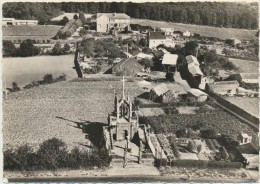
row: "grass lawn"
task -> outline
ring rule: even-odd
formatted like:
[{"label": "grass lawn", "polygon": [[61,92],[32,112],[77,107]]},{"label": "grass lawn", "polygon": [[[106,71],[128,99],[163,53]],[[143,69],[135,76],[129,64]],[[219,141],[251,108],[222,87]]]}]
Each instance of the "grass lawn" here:
[{"label": "grass lawn", "polygon": [[258,69],[259,67],[259,62],[255,61],[245,60],[239,59],[229,58],[229,62],[230,60],[237,68],[238,66],[238,68],[240,72],[249,73],[259,73]]},{"label": "grass lawn", "polygon": [[[77,127],[77,123],[82,123],[88,125],[92,123],[100,123],[100,125],[107,122],[107,115],[113,110],[114,100],[114,91],[110,87],[110,85],[117,90],[118,94],[121,94],[122,85],[122,81],[102,81],[88,82],[86,81],[82,82],[78,81],[76,82],[66,81],[38,87],[10,94],[7,99],[3,99],[3,138],[4,148],[18,146],[27,143],[37,148],[38,144],[47,139],[55,137],[62,139],[68,146],[70,148],[77,146],[81,147],[88,144],[88,140],[85,137],[85,131]],[[132,98],[142,93],[134,82],[126,82],[125,85],[130,96]]]}]

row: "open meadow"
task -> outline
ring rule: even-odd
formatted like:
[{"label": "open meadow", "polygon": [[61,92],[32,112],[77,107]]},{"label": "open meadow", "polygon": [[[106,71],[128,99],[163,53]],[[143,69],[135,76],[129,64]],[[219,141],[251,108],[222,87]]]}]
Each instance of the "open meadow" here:
[{"label": "open meadow", "polygon": [[242,40],[245,39],[247,40],[256,39],[255,35],[256,35],[257,30],[238,29],[234,28],[224,28],[216,27],[204,26],[188,24],[176,23],[161,21],[157,21],[142,19],[131,19],[131,24],[139,24],[145,26],[149,26],[161,28],[174,28],[175,31],[183,31],[188,30],[192,33],[196,33],[207,37],[216,37],[221,39],[225,39],[235,37]]},{"label": "open meadow", "polygon": [[259,66],[259,62],[255,61],[246,60],[240,59],[229,58],[229,62],[230,60],[237,68],[238,66],[238,68],[240,72],[249,73],[259,73],[259,69],[258,71]]},{"label": "open meadow", "polygon": [[[3,101],[3,137],[4,149],[11,147],[15,147],[27,143],[37,149],[39,143],[50,138],[56,137],[61,139],[71,148],[78,146],[80,147],[88,144],[88,139],[85,139],[85,134],[82,129],[77,127],[77,123],[86,123],[86,125],[93,123],[107,123],[107,119],[108,113],[112,112],[114,104],[114,87],[117,91],[121,95],[122,81],[82,81],[78,80],[74,82],[70,81],[61,82],[12,93],[5,99]],[[131,98],[138,95],[142,92],[134,82],[126,82],[125,86]]]}]

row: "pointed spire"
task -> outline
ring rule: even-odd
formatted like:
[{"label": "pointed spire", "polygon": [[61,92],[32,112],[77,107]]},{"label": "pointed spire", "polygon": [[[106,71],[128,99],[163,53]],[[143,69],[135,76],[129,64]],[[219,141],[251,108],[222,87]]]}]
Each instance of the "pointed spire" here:
[{"label": "pointed spire", "polygon": [[124,100],[125,98],[125,93],[124,95],[125,87],[125,83],[124,85],[125,80],[123,75],[123,90],[122,95]]}]

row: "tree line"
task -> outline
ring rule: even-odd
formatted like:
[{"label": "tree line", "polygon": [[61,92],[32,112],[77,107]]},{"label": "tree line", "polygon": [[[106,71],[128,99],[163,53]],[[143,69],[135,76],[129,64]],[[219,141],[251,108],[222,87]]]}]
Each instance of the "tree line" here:
[{"label": "tree line", "polygon": [[108,167],[111,160],[107,150],[104,148],[95,148],[89,151],[80,149],[76,147],[69,151],[65,142],[64,143],[61,139],[53,138],[45,141],[40,144],[38,150],[34,152],[33,147],[26,144],[22,145],[15,149],[11,148],[5,150],[3,154],[4,156],[3,160],[4,162],[4,170],[17,171],[25,171],[48,170],[69,169],[79,169],[83,168],[86,169],[90,169],[94,167]]},{"label": "tree line", "polygon": [[95,14],[99,12],[110,12],[127,13],[131,18],[149,19],[153,20],[175,22],[222,27],[244,28],[249,29],[258,29],[258,3],[245,3],[223,2],[182,2],[148,3],[135,3],[129,2],[125,3],[121,2],[100,2],[96,3],[92,2],[73,2],[51,3],[45,3],[13,2],[3,4],[3,17],[11,17],[21,19],[38,19],[40,24],[46,24],[50,22],[50,19],[64,12],[79,12],[81,11],[85,13]]}]

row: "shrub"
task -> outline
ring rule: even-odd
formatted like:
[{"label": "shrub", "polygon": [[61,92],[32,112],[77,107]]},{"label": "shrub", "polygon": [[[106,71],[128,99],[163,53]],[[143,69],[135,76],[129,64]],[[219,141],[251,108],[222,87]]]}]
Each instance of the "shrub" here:
[{"label": "shrub", "polygon": [[40,167],[41,165],[42,169],[46,169],[51,170],[59,168],[65,168],[66,166],[66,165],[68,154],[66,150],[66,145],[62,140],[55,138],[53,138],[43,142],[40,146],[39,150],[38,150],[37,154],[39,157]]},{"label": "shrub", "polygon": [[46,74],[43,78],[43,82],[42,80],[43,84],[49,84],[54,82],[54,80],[52,74]]},{"label": "shrub", "polygon": [[15,56],[17,51],[17,50],[15,46],[11,41],[3,40],[3,57],[8,57]]},{"label": "shrub", "polygon": [[13,92],[20,91],[20,86],[19,88],[16,82],[12,82],[12,87],[11,92]]}]

